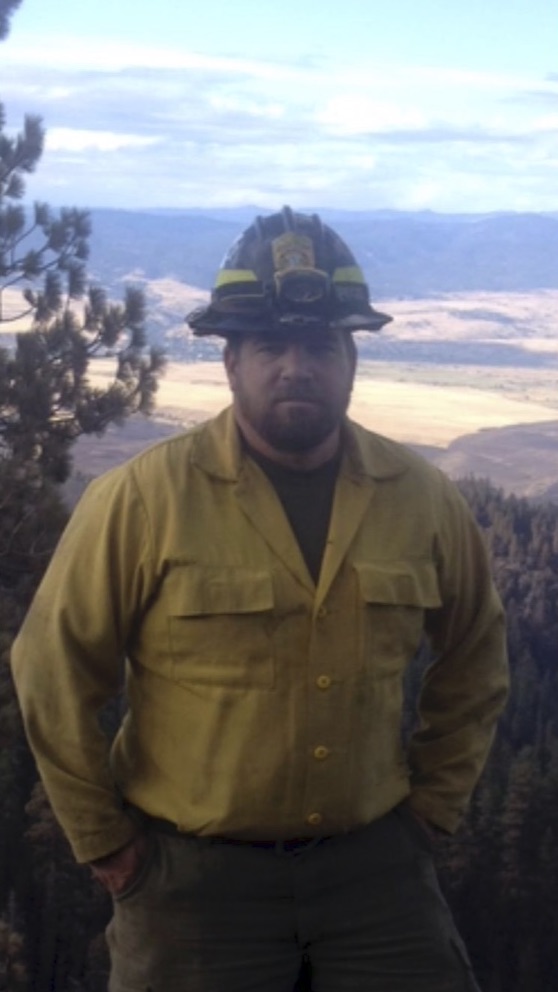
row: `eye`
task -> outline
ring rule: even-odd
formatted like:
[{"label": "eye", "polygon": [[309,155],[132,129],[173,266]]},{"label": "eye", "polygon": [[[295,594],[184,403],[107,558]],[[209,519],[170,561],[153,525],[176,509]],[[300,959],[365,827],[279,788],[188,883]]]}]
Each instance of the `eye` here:
[{"label": "eye", "polygon": [[272,356],[277,356],[283,353],[284,349],[284,344],[280,341],[269,339],[270,340],[263,341],[259,343],[256,350],[260,354]]},{"label": "eye", "polygon": [[309,355],[316,357],[336,355],[338,352],[338,344],[336,340],[326,338],[324,339],[320,338],[306,343],[306,349]]}]

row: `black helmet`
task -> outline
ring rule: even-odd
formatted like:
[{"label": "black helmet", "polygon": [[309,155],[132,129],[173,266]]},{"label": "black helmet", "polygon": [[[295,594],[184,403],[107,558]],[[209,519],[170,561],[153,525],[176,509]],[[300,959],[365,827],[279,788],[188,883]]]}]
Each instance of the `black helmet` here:
[{"label": "black helmet", "polygon": [[185,318],[196,336],[215,334],[227,337],[241,333],[274,333],[290,329],[313,330],[326,326],[340,329],[377,331],[393,318],[373,309],[369,301],[369,292],[361,269],[344,241],[317,216],[295,213],[286,205],[281,212],[256,220],[232,245],[219,270],[209,306],[197,308]]}]

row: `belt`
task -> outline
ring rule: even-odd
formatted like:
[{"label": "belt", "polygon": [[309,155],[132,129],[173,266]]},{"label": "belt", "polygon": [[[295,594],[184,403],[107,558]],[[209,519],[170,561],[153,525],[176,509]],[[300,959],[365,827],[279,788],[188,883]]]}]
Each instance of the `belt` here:
[{"label": "belt", "polygon": [[273,850],[279,854],[296,854],[315,847],[329,838],[325,836],[313,837],[299,837],[284,839],[255,840],[234,838],[222,836],[200,836],[182,831],[170,821],[163,819],[142,814],[142,819],[148,823],[154,830],[179,837],[190,838],[195,837],[208,843],[212,843],[260,849]]},{"label": "belt", "polygon": [[244,846],[261,849],[271,849],[280,854],[299,853],[317,846],[328,838],[324,836],[322,837],[305,837],[274,840],[242,840],[231,838],[226,838],[220,837],[214,839],[222,843]]}]

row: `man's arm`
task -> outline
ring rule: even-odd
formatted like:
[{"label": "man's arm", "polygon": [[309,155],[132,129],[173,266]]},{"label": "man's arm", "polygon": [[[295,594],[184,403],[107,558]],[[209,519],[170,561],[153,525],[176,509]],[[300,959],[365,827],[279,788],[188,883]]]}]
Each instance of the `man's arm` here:
[{"label": "man's arm", "polygon": [[420,726],[411,741],[409,755],[412,774],[410,804],[415,813],[433,825],[449,831],[456,829],[486,761],[493,739],[497,720],[506,701],[508,689],[508,671],[503,607],[493,584],[483,538],[464,501],[454,488],[448,485],[442,509],[438,555],[438,573],[443,606],[428,615],[427,629],[436,659],[425,674],[419,702]]},{"label": "man's arm", "polygon": [[109,766],[109,740],[99,727],[99,712],[108,700],[121,692],[126,644],[135,617],[146,595],[145,521],[142,504],[131,479],[111,473],[91,485],[73,515],[40,586],[12,650],[13,672],[28,738],[53,809],[79,861],[92,861],[126,846],[138,832],[138,827],[125,813]]}]

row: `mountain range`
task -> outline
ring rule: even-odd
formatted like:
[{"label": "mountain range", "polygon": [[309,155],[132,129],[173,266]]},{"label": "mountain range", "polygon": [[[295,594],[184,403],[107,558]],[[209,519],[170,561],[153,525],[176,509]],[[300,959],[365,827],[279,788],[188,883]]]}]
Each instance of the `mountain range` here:
[{"label": "mountain range", "polygon": [[[558,288],[558,214],[507,213],[468,215],[379,211],[357,213],[325,210],[319,213],[348,243],[362,267],[375,300],[398,297],[419,298],[443,293],[488,291],[506,293]],[[104,285],[115,286],[125,277],[136,276],[151,279],[170,277],[203,289],[210,289],[223,255],[234,239],[260,212],[256,207],[231,210],[191,210],[131,212],[116,210],[96,210],[92,211],[91,271]]]}]

